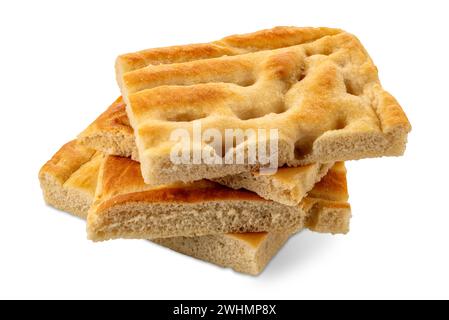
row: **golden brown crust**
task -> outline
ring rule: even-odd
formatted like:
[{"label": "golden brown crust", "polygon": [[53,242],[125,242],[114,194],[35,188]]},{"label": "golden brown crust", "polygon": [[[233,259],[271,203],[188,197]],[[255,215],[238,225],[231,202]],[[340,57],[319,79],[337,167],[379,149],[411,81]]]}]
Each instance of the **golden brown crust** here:
[{"label": "golden brown crust", "polygon": [[100,131],[116,131],[131,135],[134,133],[131,127],[126,113],[125,104],[121,96],[120,96],[108,107],[106,111],[102,113],[99,117],[80,134],[79,138],[82,137],[90,135],[88,134],[96,133]]},{"label": "golden brown crust", "polygon": [[387,133],[391,133],[395,130],[402,130],[404,134],[408,133],[411,129],[411,125],[408,121],[407,117],[397,101],[392,95],[387,92],[383,90],[379,84],[378,84],[373,87],[373,92],[378,94],[372,94],[373,104],[375,107],[381,123],[383,131]]},{"label": "golden brown crust", "polygon": [[192,120],[200,120],[203,130],[210,129],[279,129],[281,150],[278,164],[294,166],[316,162],[329,162],[380,156],[399,155],[404,151],[407,134],[411,128],[406,116],[396,100],[380,86],[376,68],[366,51],[356,37],[341,30],[285,27],[280,27],[251,34],[231,37],[207,45],[182,46],[148,50],[119,57],[117,61],[117,76],[127,108],[127,112],[134,130],[144,178],[147,183],[168,183],[175,179],[186,181],[223,176],[237,170],[251,170],[226,166],[216,171],[173,165],[168,161],[170,148],[169,136],[175,128],[183,128],[191,132]]},{"label": "golden brown crust", "polygon": [[90,206],[95,193],[98,173],[102,158],[102,155],[82,146],[76,141],[71,141],[63,146],[41,169],[39,173],[39,179],[45,201],[49,204],[58,209],[69,212],[82,218],[86,218],[88,210]]},{"label": "golden brown crust", "polygon": [[348,201],[349,195],[348,195],[346,175],[346,169],[343,162],[337,162],[327,173],[320,181],[316,183],[312,190],[308,194],[308,198],[313,198],[332,201],[344,202]]},{"label": "golden brown crust", "polygon": [[233,35],[226,37],[215,43],[221,43],[227,46],[241,49],[245,49],[246,52],[250,52],[262,50],[271,50],[296,45],[299,43],[305,43],[317,40],[323,37],[337,34],[343,32],[341,29],[323,28],[325,27],[317,28],[279,27],[274,27],[276,28],[262,30],[247,34]]},{"label": "golden brown crust", "polygon": [[104,155],[98,152],[96,152],[89,161],[83,164],[78,170],[74,171],[68,179],[64,183],[63,187],[67,189],[77,189],[89,194],[89,196],[94,197],[98,179],[98,172],[103,160]]},{"label": "golden brown crust", "polygon": [[45,165],[41,169],[38,176],[42,179],[44,175],[50,175],[62,184],[66,182],[74,172],[76,172],[80,167],[91,159],[95,153],[95,150],[89,149],[79,145],[76,140],[72,140],[61,147]]},{"label": "golden brown crust", "polygon": [[236,55],[263,50],[270,50],[313,41],[327,35],[332,35],[340,32],[342,30],[326,28],[307,28],[285,27],[276,27],[276,28],[258,31],[253,33],[229,36],[217,41],[209,43],[196,44],[150,49],[140,51],[119,56],[117,60],[117,66],[122,68],[122,72],[127,72],[139,69],[151,65],[155,65],[186,62],[219,57]]}]

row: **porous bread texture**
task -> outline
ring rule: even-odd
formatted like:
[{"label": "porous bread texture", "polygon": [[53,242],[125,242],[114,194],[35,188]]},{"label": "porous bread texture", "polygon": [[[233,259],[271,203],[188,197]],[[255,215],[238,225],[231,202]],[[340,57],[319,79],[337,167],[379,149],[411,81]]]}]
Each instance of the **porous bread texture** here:
[{"label": "porous bread texture", "polygon": [[133,130],[130,126],[128,118],[126,114],[125,107],[122,97],[119,97],[93,122],[78,136],[78,143],[90,149],[93,149],[105,153],[103,154],[115,155],[125,157],[130,157],[136,161],[138,158],[137,151],[134,140]]},{"label": "porous bread texture", "polygon": [[[222,267],[227,267],[239,272],[253,275],[257,275],[261,273],[269,262],[290,237],[290,233],[271,233],[256,233],[240,235],[238,234],[229,234],[225,236],[218,236],[214,235],[195,237],[179,237],[159,239],[154,239],[153,242],[160,244],[173,250],[202,260],[210,262]],[[247,238],[256,238],[253,243]]]},{"label": "porous bread texture", "polygon": [[291,206],[297,205],[313,187],[319,181],[326,175],[328,171],[333,165],[333,163],[321,164],[315,163],[304,166],[288,168],[279,168],[276,174],[272,175],[264,175],[255,173],[247,172],[236,175],[231,175],[212,180],[235,189],[245,188],[254,192],[263,198]]},{"label": "porous bread texture", "polygon": [[275,202],[266,203],[264,202],[239,200],[223,201],[218,200],[203,202],[197,204],[175,203],[158,203],[132,202],[115,205],[99,213],[91,211],[88,217],[88,236],[90,240],[99,241],[122,238],[135,239],[149,239],[173,237],[182,235],[191,237],[236,232],[244,233],[249,232],[287,232],[292,233],[302,226],[303,217],[297,207],[281,205]]},{"label": "porous bread texture", "polygon": [[[154,187],[145,184],[140,174],[139,164],[129,159],[113,156],[106,156],[100,169],[95,199],[88,215],[87,223],[88,237],[95,241],[99,241],[120,238],[149,239],[182,236],[196,236],[235,232],[292,231],[309,226],[313,230],[323,231],[320,219],[310,219],[307,223],[307,216],[320,204],[337,214],[348,217],[343,219],[349,223],[350,209],[348,202],[344,167],[342,163],[335,165],[335,170],[330,170],[328,174],[333,181],[323,181],[317,184],[318,191],[324,187],[336,200],[326,201],[327,197],[317,198],[310,197],[296,206],[289,206],[265,199],[247,190],[234,190],[209,181],[201,181],[188,184],[182,184]],[[347,227],[342,231],[347,232]]]},{"label": "porous bread texture", "polygon": [[343,162],[337,162],[328,172],[325,177],[315,184],[301,203],[302,209],[310,213],[305,218],[305,227],[316,232],[329,233],[345,233],[349,232],[349,225],[351,216],[350,209],[348,204],[349,196],[347,188],[346,169]]},{"label": "porous bread texture", "polygon": [[351,217],[350,210],[347,205],[343,204],[341,205],[337,205],[333,203],[327,206],[323,200],[322,202],[314,204],[309,211],[309,213],[306,217],[304,224],[309,230],[320,233],[345,234],[349,232],[350,219]]},{"label": "porous bread texture", "polygon": [[79,190],[75,189],[67,189],[61,184],[56,180],[51,177],[45,175],[40,178],[41,187],[43,191],[46,203],[60,210],[71,213],[81,218],[85,219],[87,216],[87,212],[90,207],[91,203],[91,196]]},{"label": "porous bread texture", "polygon": [[132,146],[135,146],[133,138],[127,135],[123,135],[119,133],[107,133],[103,134],[95,135],[90,135],[82,138],[82,144],[86,146],[93,147],[94,150],[100,151],[106,154],[119,155],[125,157],[129,157],[133,159],[138,159],[137,150]]},{"label": "porous bread texture", "polygon": [[[280,168],[274,175],[261,175],[256,172],[244,172],[240,174],[230,175],[221,178],[213,179],[219,183],[237,189],[243,188],[255,192],[261,197],[288,205],[297,205],[305,195],[314,185],[318,181],[326,174],[332,163],[323,164],[315,163],[304,166],[288,168],[289,167]],[[81,145],[113,155],[136,158],[137,152],[132,131],[127,117],[123,101],[119,96],[103,114],[102,114],[85,130],[79,135],[78,140]],[[221,171],[221,166],[208,167],[208,170],[214,170]],[[181,169],[176,166],[175,171]]]},{"label": "porous bread texture", "polygon": [[88,236],[91,240],[98,241],[120,238],[149,239],[179,236],[195,236],[237,232],[281,231],[286,230],[293,232],[301,227],[303,217],[297,207],[284,205],[272,201],[268,201],[247,190],[234,190],[210,181],[203,180],[186,184],[182,183],[153,187],[145,184],[140,173],[139,163],[126,158],[106,155],[100,168],[95,200],[88,214],[87,223]]},{"label": "porous bread texture", "polygon": [[[214,167],[204,163],[196,165],[174,165],[169,158],[171,148],[176,142],[168,140],[174,129],[183,128],[192,134],[192,121],[200,122],[203,130],[217,129],[222,132],[226,129],[279,129],[279,143],[278,166],[296,166],[318,162],[322,163],[383,156],[398,156],[404,152],[408,133],[411,128],[406,116],[396,100],[381,87],[376,68],[367,52],[355,36],[338,29],[279,27],[245,35],[232,36],[212,43],[151,49],[118,57],[116,65],[118,83],[127,106],[127,113],[135,135],[143,176],[146,183],[163,184],[179,180],[184,181],[198,180],[204,178],[212,179],[258,169],[258,165],[226,165]],[[260,142],[247,140],[235,148],[245,148],[246,144]]]}]

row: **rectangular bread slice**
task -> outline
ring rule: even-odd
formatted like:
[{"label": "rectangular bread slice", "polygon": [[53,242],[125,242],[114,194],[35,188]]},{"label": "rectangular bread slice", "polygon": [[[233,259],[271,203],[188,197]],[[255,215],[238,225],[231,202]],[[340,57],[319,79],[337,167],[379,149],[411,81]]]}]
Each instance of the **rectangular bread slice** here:
[{"label": "rectangular bread slice", "polygon": [[[263,198],[284,204],[293,206],[298,204],[307,193],[328,171],[332,167],[333,163],[315,163],[298,167],[287,167],[279,168],[275,174],[271,175],[261,175],[256,172],[244,172],[240,174],[224,176],[213,180],[219,183],[235,189],[245,188],[256,193]],[[135,160],[138,159],[137,151],[134,139],[133,132],[126,114],[125,105],[121,97],[120,97],[111,104],[111,106],[104,112],[77,137],[80,144],[89,148],[111,155],[115,155],[123,157],[130,157]]]},{"label": "rectangular bread slice", "polygon": [[[278,137],[259,136],[255,135],[228,149],[230,154],[240,150],[256,149],[274,142],[278,145],[277,166],[297,166],[318,162],[322,163],[383,156],[398,156],[404,153],[408,133],[411,127],[405,114],[395,98],[383,89],[378,78],[377,68],[360,42],[355,36],[338,29],[280,27],[248,34],[231,36],[211,43],[151,49],[119,56],[116,63],[117,80],[127,107],[127,112],[134,134],[143,177],[147,184],[159,185],[181,180],[185,182],[206,178],[213,179],[255,170],[264,163],[258,158],[253,164],[247,157],[244,164],[210,164],[203,161],[192,166],[192,160],[175,164],[169,157],[178,141],[170,139],[173,133],[182,129],[193,139],[194,125],[201,126],[203,133],[210,129],[217,130],[225,138],[225,130],[278,130]],[[203,141],[193,151],[211,153],[218,158],[222,157],[222,149],[213,148]]]},{"label": "rectangular bread slice", "polygon": [[[98,241],[121,238],[148,239],[182,236],[200,236],[226,233],[295,231],[306,226],[318,231],[335,231],[321,229],[322,221],[318,221],[310,216],[319,206],[324,206],[323,211],[333,226],[338,225],[337,232],[348,231],[342,226],[347,226],[350,210],[347,197],[344,163],[337,163],[309,194],[299,205],[289,206],[265,199],[252,192],[243,189],[235,190],[210,181],[205,180],[189,183],[180,183],[155,187],[145,184],[140,173],[140,164],[128,158],[106,155],[100,168],[95,198],[87,219],[88,238]],[[313,196],[324,188],[334,198],[327,201],[326,196],[319,198]]]},{"label": "rectangular bread slice", "polygon": [[[62,147],[42,168],[39,173],[39,178],[46,202],[50,205],[84,219],[87,217],[87,212],[93,201],[101,161],[103,156],[81,145],[75,141],[71,141]],[[187,255],[244,273],[255,275],[259,274],[291,235],[287,232],[271,233],[261,232],[263,233],[245,233],[212,235],[197,237],[177,237],[152,240],[156,243]],[[311,228],[323,232],[343,233],[348,230],[348,226],[350,214],[350,210],[339,210],[325,205],[317,206],[321,202],[311,200],[310,205],[316,205],[312,215],[305,223]],[[317,199],[327,192],[323,199],[336,200],[344,198],[345,191],[339,192],[322,184],[314,189]]]}]

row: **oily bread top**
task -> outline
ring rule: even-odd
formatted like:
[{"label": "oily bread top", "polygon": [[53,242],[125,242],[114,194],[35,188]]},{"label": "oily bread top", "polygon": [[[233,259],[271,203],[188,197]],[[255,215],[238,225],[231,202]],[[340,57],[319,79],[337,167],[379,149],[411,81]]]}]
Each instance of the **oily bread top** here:
[{"label": "oily bread top", "polygon": [[48,178],[61,184],[63,184],[86,163],[90,162],[95,155],[96,151],[85,147],[79,144],[76,140],[72,140],[61,147],[42,167],[39,172],[39,179],[42,180]]},{"label": "oily bread top", "polygon": [[[401,155],[405,149],[406,137],[411,128],[406,116],[396,100],[381,87],[375,66],[364,48],[355,36],[337,29],[280,27],[241,36],[232,36],[211,44],[182,46],[149,50],[120,56],[116,62],[117,77],[127,109],[127,113],[134,131],[144,178],[147,183],[165,183],[176,179],[186,181],[204,178],[213,178],[245,171],[251,168],[224,165],[218,170],[209,170],[187,165],[178,170],[169,162],[169,154],[174,142],[168,140],[173,129],[184,128],[191,133],[193,120],[201,121],[202,129],[275,129],[279,129],[279,165],[295,166],[315,162],[329,162],[380,156]],[[257,141],[245,141],[248,145]]]},{"label": "oily bread top", "polygon": [[[61,188],[81,191],[93,198],[96,189],[99,169],[104,157],[102,153],[86,147],[82,145],[76,140],[72,140],[61,147],[42,167],[39,172],[39,178],[42,188],[59,186]],[[51,192],[53,190],[46,190]]]},{"label": "oily bread top", "polygon": [[[126,112],[125,105],[121,96],[120,96],[109,106],[105,112],[104,112],[92,123],[82,132],[78,138],[81,140],[85,137],[89,137],[95,134],[101,133],[104,134],[109,132],[112,133],[118,133],[124,135],[132,135],[133,131],[130,125]],[[82,143],[84,141],[79,141]]]}]

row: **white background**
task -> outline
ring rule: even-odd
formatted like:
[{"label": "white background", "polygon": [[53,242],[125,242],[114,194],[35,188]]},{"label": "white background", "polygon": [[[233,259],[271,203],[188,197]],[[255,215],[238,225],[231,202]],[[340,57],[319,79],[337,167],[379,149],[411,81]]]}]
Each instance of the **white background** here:
[{"label": "white background", "polygon": [[[223,299],[326,298],[449,298],[449,222],[448,195],[449,69],[447,1],[242,1],[127,1],[0,1],[0,87],[2,91],[1,131],[0,298],[199,298]],[[186,257],[145,241],[130,240],[93,243],[86,239],[84,222],[46,206],[42,199],[37,177],[38,169],[64,143],[73,138],[119,95],[112,68],[117,54],[150,47],[211,41],[230,34],[249,32],[278,25],[339,27],[357,35],[368,50],[378,67],[384,87],[395,95],[405,110],[413,126],[405,157],[364,160],[347,163],[353,217],[350,233],[344,237],[305,232],[291,239],[259,277],[246,276]]]}]

